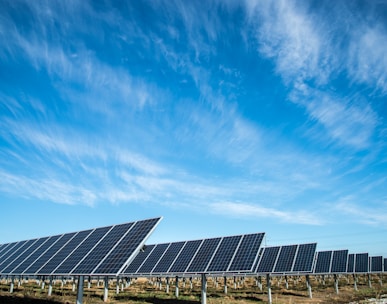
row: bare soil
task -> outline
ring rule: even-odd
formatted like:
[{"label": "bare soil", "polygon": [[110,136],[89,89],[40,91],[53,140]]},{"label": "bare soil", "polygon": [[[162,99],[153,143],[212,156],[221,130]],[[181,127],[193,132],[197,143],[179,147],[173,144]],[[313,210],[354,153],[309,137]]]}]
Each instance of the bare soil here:
[{"label": "bare soil", "polygon": [[[387,284],[381,284],[379,276],[372,276],[372,287],[369,287],[368,276],[360,276],[357,285],[358,290],[354,289],[353,277],[341,277],[339,284],[339,293],[335,293],[333,279],[327,276],[323,282],[322,277],[311,277],[312,293],[314,297],[310,298],[306,287],[305,278],[299,278],[295,277],[289,278],[287,290],[284,278],[273,277],[271,282],[273,303],[281,304],[312,303],[375,303],[366,300],[371,299],[382,299],[378,303],[387,303]],[[161,286],[144,278],[139,278],[126,288],[121,289],[124,285],[120,285],[120,292],[116,294],[116,286],[114,280],[109,287],[109,296],[108,303],[119,304],[144,304],[148,303],[159,304],[196,304],[201,302],[201,286],[200,280],[193,280],[193,289],[187,279],[185,285],[180,278],[179,283],[179,298],[175,297],[175,282],[171,279],[168,293],[166,293],[166,283],[164,279]],[[14,292],[10,294],[10,284],[2,280],[0,287],[0,303],[13,304],[17,303],[38,304],[65,304],[76,303],[76,292],[71,288],[73,283],[69,282],[62,287],[59,280],[54,284],[52,295],[48,297],[48,282],[43,290],[35,281],[24,282],[20,286],[15,282]],[[207,304],[238,304],[267,303],[268,297],[265,279],[262,280],[263,286],[262,290],[257,286],[255,278],[237,279],[235,287],[232,277],[227,280],[227,294],[224,294],[223,277],[216,283],[214,279],[209,278],[207,288]],[[83,299],[83,304],[103,304],[103,286],[98,287],[95,280],[89,289],[85,283]]]}]

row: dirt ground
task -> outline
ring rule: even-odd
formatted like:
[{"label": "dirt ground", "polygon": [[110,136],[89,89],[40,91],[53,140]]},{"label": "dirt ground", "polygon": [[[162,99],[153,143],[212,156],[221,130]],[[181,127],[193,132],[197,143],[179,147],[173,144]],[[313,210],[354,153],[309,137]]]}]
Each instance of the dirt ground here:
[{"label": "dirt ground", "polygon": [[[304,277],[293,277],[288,279],[288,289],[286,289],[285,278],[273,277],[271,282],[272,290],[272,302],[280,304],[312,303],[387,303],[387,283],[381,285],[380,276],[373,276],[370,288],[367,276],[359,276],[357,284],[357,292],[354,288],[353,277],[341,277],[339,283],[339,294],[335,292],[333,278],[311,277],[312,293],[312,298],[309,297]],[[168,294],[166,290],[166,283],[163,279],[161,286],[144,278],[132,280],[132,285],[126,287],[120,284],[120,291],[117,295],[115,282],[112,281],[109,287],[109,296],[108,303],[119,304],[144,304],[148,303],[161,304],[189,304],[200,303],[201,291],[200,280],[193,280],[193,285],[191,289],[189,280],[179,280],[179,298],[175,297],[175,283],[172,278]],[[42,289],[34,279],[19,286],[16,281],[14,291],[11,295],[9,282],[2,281],[0,285],[0,303],[13,304],[17,303],[38,304],[65,304],[76,303],[76,293],[72,288],[72,283],[68,282],[62,287],[59,280],[54,285],[51,297],[47,295],[48,284]],[[227,284],[227,294],[224,293],[223,278],[219,279],[217,283],[213,278],[209,278],[207,288],[207,304],[236,304],[267,303],[268,298],[266,283],[262,278],[263,287],[262,292],[254,277],[243,280],[238,277],[235,286],[233,278],[229,278]],[[83,299],[83,304],[94,304],[103,303],[103,286],[98,287],[95,280],[89,289],[85,283]],[[371,299],[383,299],[378,302],[365,301]]]}]

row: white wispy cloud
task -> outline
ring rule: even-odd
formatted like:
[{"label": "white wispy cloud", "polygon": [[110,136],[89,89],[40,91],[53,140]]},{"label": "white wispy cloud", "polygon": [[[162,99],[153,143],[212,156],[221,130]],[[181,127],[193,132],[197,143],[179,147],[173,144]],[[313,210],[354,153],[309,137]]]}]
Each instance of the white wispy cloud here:
[{"label": "white wispy cloud", "polygon": [[292,211],[282,210],[260,206],[259,204],[236,203],[232,202],[221,202],[210,204],[209,208],[213,213],[226,215],[230,217],[236,217],[259,218],[268,218],[278,220],[282,222],[291,223],[313,225],[322,225],[323,223],[320,218],[316,216],[316,215],[306,211]]}]

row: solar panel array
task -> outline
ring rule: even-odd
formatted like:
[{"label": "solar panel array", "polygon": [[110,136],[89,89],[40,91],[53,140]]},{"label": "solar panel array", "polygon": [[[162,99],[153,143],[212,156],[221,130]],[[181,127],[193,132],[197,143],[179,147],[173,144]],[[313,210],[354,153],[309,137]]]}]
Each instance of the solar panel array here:
[{"label": "solar panel array", "polygon": [[370,272],[377,272],[379,273],[383,271],[383,257],[381,256],[374,256],[369,258],[370,264]]},{"label": "solar panel array", "polygon": [[335,273],[347,273],[348,254],[348,250],[337,250],[335,251],[325,251],[317,252],[317,257],[315,266],[314,273],[322,274]]},{"label": "solar panel array", "polygon": [[308,244],[293,245],[269,247],[264,248],[259,259],[254,272],[258,274],[303,273],[312,272],[313,262],[317,244],[315,243],[310,243]]},{"label": "solar panel array", "polygon": [[2,244],[0,248],[0,275],[116,275],[132,260],[161,219],[160,217],[152,219],[93,229],[48,237],[6,244]]},{"label": "solar panel array", "polygon": [[368,253],[361,253],[357,254],[349,254],[348,257],[347,273],[368,273],[369,271],[369,260]]},{"label": "solar panel array", "polygon": [[251,271],[257,258],[259,249],[265,233],[259,233],[257,234],[252,234],[197,240],[180,242],[157,244],[149,245],[141,252],[134,259],[123,272],[123,275],[149,275],[182,274],[213,273],[223,273],[228,272],[235,273]]}]

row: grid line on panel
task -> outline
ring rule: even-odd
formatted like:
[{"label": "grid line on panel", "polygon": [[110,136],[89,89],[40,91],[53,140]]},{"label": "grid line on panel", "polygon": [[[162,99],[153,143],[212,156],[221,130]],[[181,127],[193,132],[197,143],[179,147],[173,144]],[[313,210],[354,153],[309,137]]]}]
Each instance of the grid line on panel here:
[{"label": "grid line on panel", "polygon": [[67,259],[70,254],[87,238],[92,231],[93,230],[87,230],[85,231],[81,231],[79,232],[71,239],[59,250],[55,253],[47,263],[40,269],[39,269],[37,273],[42,274],[50,274]]},{"label": "grid line on panel", "polygon": [[183,248],[182,249],[179,255],[170,267],[169,272],[174,273],[184,273],[189,266],[202,244],[204,240],[197,240],[193,241],[187,241]]},{"label": "grid line on panel", "polygon": [[160,220],[160,218],[156,218],[147,220],[135,222],[135,223],[112,249],[93,272],[93,274],[118,274],[129,261],[129,260],[134,258],[133,255],[136,250],[140,250],[140,248],[144,243],[146,239],[154,229],[156,225]]},{"label": "grid line on panel", "polygon": [[148,245],[150,246],[146,246],[143,250],[141,250],[138,254],[133,260],[126,268],[123,272],[125,274],[135,274],[146,260],[156,246],[157,245]]},{"label": "grid line on panel", "polygon": [[274,247],[268,247],[264,248],[264,249],[256,270],[256,273],[272,273],[280,251],[280,246],[276,246]]},{"label": "grid line on panel", "polygon": [[207,271],[212,272],[216,272],[227,271],[228,268],[233,258],[240,243],[242,236],[232,236],[223,238],[213,259],[208,267]]},{"label": "grid line on panel", "polygon": [[164,252],[166,251],[170,244],[171,243],[163,243],[165,244],[161,244],[155,245],[155,247],[141,266],[138,270],[137,273],[144,274],[150,274],[152,270],[155,266]]},{"label": "grid line on panel", "polygon": [[16,258],[19,256],[25,245],[28,244],[29,241],[22,241],[20,242],[6,253],[3,255],[0,261],[0,269],[2,269],[5,265],[5,267]]},{"label": "grid line on panel", "polygon": [[87,255],[71,272],[71,274],[92,274],[93,270],[99,265],[101,261],[109,252],[114,244],[116,244],[134,223],[128,223],[119,225],[111,226],[111,228],[104,236],[91,250]]},{"label": "grid line on panel", "polygon": [[358,273],[368,273],[369,271],[369,264],[368,253],[360,253],[355,255],[355,272]]},{"label": "grid line on panel", "polygon": [[259,249],[261,245],[264,235],[264,233],[259,233],[255,234],[248,234],[243,236],[240,246],[239,246],[231,264],[229,267],[228,271],[232,272],[233,271],[251,271],[258,256]]},{"label": "grid line on panel", "polygon": [[321,251],[317,253],[317,259],[315,267],[315,273],[330,273],[330,269],[332,256],[332,251]]},{"label": "grid line on panel", "polygon": [[295,261],[293,267],[292,271],[295,272],[311,272],[313,267],[313,263],[314,261],[317,244],[318,243],[309,243],[307,244],[300,244],[297,253]]},{"label": "grid line on panel", "polygon": [[378,272],[378,273],[383,271],[383,257],[381,256],[372,256],[374,257],[370,257],[371,266],[370,269],[371,272]]},{"label": "grid line on panel", "polygon": [[15,269],[19,265],[36,250],[45,242],[47,238],[39,238],[41,239],[36,239],[36,241],[17,258],[4,269],[5,270],[0,271],[2,273],[11,274],[13,269]]},{"label": "grid line on panel", "polygon": [[69,256],[52,272],[55,274],[69,274],[82,260],[91,250],[106,234],[113,226],[105,227],[95,229]]},{"label": "grid line on panel", "polygon": [[331,271],[331,273],[346,273],[347,271],[347,264],[348,254],[348,250],[335,250],[333,253]]},{"label": "grid line on panel", "polygon": [[76,233],[67,233],[69,234],[64,234],[59,237],[48,249],[33,262],[28,268],[23,271],[23,274],[34,274],[43,266],[44,266],[53,255],[68,242],[68,240],[72,238],[75,234]]},{"label": "grid line on panel", "polygon": [[56,242],[59,239],[60,235],[49,237],[48,237],[46,241],[38,248],[32,253],[14,269],[12,270],[12,274],[21,274],[31,265],[46,251],[50,248],[52,244]]},{"label": "grid line on panel", "polygon": [[205,239],[202,244],[197,253],[193,259],[187,270],[187,272],[193,273],[204,272],[210,262],[213,255],[221,240],[221,238],[213,238],[211,239]]},{"label": "grid line on panel", "polygon": [[167,273],[169,269],[181,250],[185,243],[186,242],[175,242],[177,243],[172,243],[166,251],[165,253],[159,261],[156,266],[152,271],[154,273]]},{"label": "grid line on panel", "polygon": [[291,272],[293,264],[293,262],[295,258],[297,249],[297,245],[290,245],[286,246],[282,246],[280,252],[279,256],[276,263],[274,270],[275,273],[287,273]]}]

